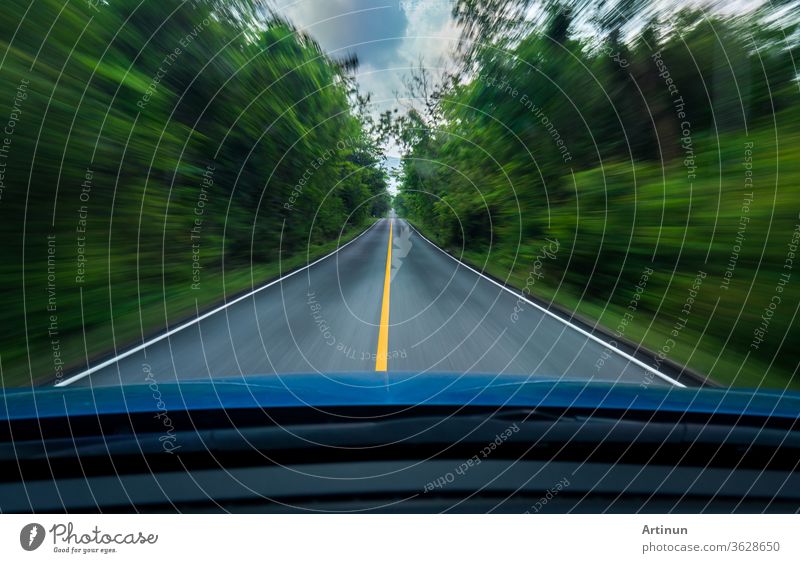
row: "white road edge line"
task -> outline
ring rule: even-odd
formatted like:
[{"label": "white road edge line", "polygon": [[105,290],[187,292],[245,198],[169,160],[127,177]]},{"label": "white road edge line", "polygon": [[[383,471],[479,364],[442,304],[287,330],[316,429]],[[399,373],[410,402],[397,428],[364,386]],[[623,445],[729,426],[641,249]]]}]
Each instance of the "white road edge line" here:
[{"label": "white road edge line", "polygon": [[523,295],[496,281],[458,259],[447,252],[423,235],[412,225],[406,221],[407,224],[422,238],[435,248],[459,264],[486,280],[506,291],[553,318],[582,334],[592,340],[615,352],[628,360],[654,374],[666,381],[678,387],[685,388],[685,385],[621,350],[612,346],[607,342],[575,325],[528,299]]},{"label": "white road edge line", "polygon": [[71,377],[55,384],[54,387],[63,387],[71,384],[99,370],[109,366],[150,346],[155,343],[165,339],[190,326],[194,325],[234,304],[243,300],[286,279],[295,275],[334,255],[360,238],[375,227],[381,221],[377,221],[350,241],[338,247],[330,253],[307,265],[293,271],[229,302],[170,330],[146,342]]}]

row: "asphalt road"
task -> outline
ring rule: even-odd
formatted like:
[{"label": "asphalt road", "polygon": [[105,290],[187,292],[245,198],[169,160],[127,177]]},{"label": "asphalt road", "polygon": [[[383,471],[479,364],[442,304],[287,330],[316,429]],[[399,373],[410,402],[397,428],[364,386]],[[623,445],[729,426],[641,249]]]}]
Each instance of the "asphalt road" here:
[{"label": "asphalt road", "polygon": [[[435,372],[514,374],[550,379],[598,380],[671,385],[669,377],[646,369],[647,357],[634,359],[597,341],[581,329],[523,301],[435,247],[399,218],[382,219],[354,241],[307,268],[286,277],[191,324],[96,365],[89,371],[69,375],[61,385],[113,385],[142,382],[149,376],[160,381],[228,377],[254,374],[371,371],[379,378],[383,369],[422,375]],[[392,252],[388,257],[391,230]]]}]

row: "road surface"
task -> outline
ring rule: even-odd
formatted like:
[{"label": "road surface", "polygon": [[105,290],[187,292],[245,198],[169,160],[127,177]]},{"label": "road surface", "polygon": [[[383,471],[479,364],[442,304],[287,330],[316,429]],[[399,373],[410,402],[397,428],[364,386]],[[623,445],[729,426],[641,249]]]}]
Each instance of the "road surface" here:
[{"label": "road surface", "polygon": [[646,368],[647,357],[633,357],[603,344],[602,338],[525,301],[450,256],[416,232],[405,220],[394,217],[381,220],[353,241],[327,257],[272,284],[115,357],[96,362],[90,369],[69,375],[59,385],[114,385],[143,382],[148,377],[161,381],[229,377],[258,374],[321,373],[375,371],[377,380],[385,370],[421,375],[436,372],[514,374],[545,379],[572,379],[672,385],[674,376]]}]

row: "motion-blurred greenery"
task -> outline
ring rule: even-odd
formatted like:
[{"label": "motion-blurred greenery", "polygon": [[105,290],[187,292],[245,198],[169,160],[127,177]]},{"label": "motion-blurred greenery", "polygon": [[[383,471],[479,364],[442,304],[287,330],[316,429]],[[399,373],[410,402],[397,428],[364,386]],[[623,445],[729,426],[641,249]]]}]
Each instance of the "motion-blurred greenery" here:
[{"label": "motion-blurred greenery", "polygon": [[385,173],[379,165],[383,152],[370,134],[370,118],[349,74],[357,60],[334,61],[313,41],[253,1],[237,0],[70,2],[39,0],[8,2],[0,13],[0,115],[6,152],[0,156],[0,231],[2,238],[0,368],[5,387],[50,381],[102,354],[133,343],[229,296],[332,249],[339,237],[350,238],[389,208]]},{"label": "motion-blurred greenery", "polygon": [[[400,189],[393,205],[441,244],[498,277],[601,325],[622,337],[728,385],[798,389],[800,276],[796,244],[800,235],[800,112],[797,72],[797,14],[786,10],[780,20],[771,4],[745,16],[725,17],[687,10],[667,17],[648,11],[642,1],[607,3],[630,10],[621,17],[601,10],[577,20],[587,2],[547,2],[537,23],[520,16],[535,2],[496,0],[485,3],[461,0],[456,11],[466,28],[461,70],[445,78],[443,87],[397,122],[397,133],[405,148]],[[530,286],[528,275],[547,238],[559,240],[558,257],[542,261],[543,276]],[[654,270],[637,305],[628,308],[648,267]],[[422,68],[409,83],[412,96],[430,79]]]}]

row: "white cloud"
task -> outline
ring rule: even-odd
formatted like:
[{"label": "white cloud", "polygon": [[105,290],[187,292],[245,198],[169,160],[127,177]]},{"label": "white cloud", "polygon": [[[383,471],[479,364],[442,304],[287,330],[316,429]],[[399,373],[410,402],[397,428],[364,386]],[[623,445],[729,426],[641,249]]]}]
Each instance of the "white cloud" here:
[{"label": "white cloud", "polygon": [[284,1],[278,3],[278,11],[316,39],[324,49],[336,57],[342,57],[349,53],[356,53],[360,61],[356,77],[362,91],[372,93],[375,113],[396,107],[395,94],[404,94],[403,79],[420,60],[437,76],[446,65],[457,41],[458,31],[450,14],[452,5],[449,0],[301,0],[296,2]]},{"label": "white cloud", "polygon": [[343,57],[350,53],[355,53],[364,64],[384,65],[392,62],[407,30],[408,22],[404,11],[400,10],[396,2],[392,0],[303,0],[292,2],[278,2],[278,12],[285,15],[302,29],[310,33],[326,51],[337,57]]}]

